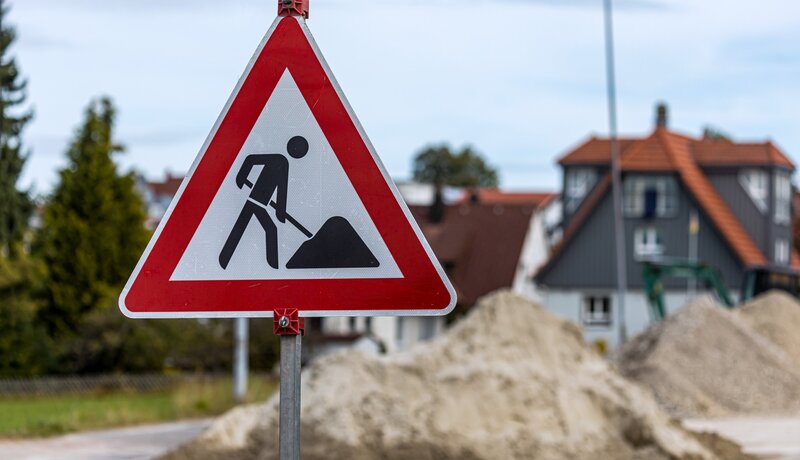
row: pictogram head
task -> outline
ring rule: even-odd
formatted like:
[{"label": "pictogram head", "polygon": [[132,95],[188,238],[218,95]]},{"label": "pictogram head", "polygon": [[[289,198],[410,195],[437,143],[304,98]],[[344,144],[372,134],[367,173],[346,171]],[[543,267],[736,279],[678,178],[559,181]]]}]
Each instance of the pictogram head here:
[{"label": "pictogram head", "polygon": [[308,153],[309,147],[308,141],[304,137],[300,136],[295,136],[290,139],[287,144],[287,151],[289,155],[293,158],[298,159],[302,158]]}]

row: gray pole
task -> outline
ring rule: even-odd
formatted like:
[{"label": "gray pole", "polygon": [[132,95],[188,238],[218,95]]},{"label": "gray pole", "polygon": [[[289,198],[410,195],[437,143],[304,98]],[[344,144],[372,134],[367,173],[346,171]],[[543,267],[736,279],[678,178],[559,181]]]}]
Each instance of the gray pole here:
[{"label": "gray pole", "polygon": [[605,33],[608,109],[612,172],[612,195],[614,207],[614,220],[618,308],[617,313],[619,325],[619,344],[625,343],[627,339],[627,332],[625,308],[625,294],[627,290],[627,272],[626,265],[625,234],[622,216],[622,204],[621,187],[620,156],[619,145],[617,137],[617,116],[614,59],[613,29],[612,14],[612,0],[604,0]]},{"label": "gray pole", "polygon": [[234,321],[234,335],[235,339],[234,362],[234,386],[233,384],[234,399],[237,403],[241,403],[246,399],[248,378],[248,351],[249,329],[249,323],[248,318],[236,318]]},{"label": "gray pole", "polygon": [[[300,438],[301,348],[301,334],[280,336],[281,359],[280,364],[280,402],[279,425],[279,460],[300,460]],[[289,324],[289,319],[285,316],[280,318],[280,324]]]}]

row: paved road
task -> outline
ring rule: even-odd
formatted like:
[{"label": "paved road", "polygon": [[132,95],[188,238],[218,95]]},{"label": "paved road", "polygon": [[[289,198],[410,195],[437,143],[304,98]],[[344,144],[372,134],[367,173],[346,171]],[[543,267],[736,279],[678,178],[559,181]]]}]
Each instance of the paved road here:
[{"label": "paved road", "polygon": [[[0,460],[140,460],[151,459],[198,435],[212,423],[210,419],[80,433],[55,438],[21,441],[0,441]],[[750,417],[727,419],[692,419],[683,421],[684,426],[691,430],[715,432],[742,445],[745,452],[771,459],[800,460],[800,417],[789,418],[773,417],[765,418]]]},{"label": "paved road", "polygon": [[713,431],[740,444],[746,452],[754,455],[785,460],[800,460],[800,417],[747,417],[745,418],[689,420],[684,420],[684,426],[695,431]]},{"label": "paved road", "polygon": [[0,459],[7,460],[138,460],[151,459],[198,435],[211,423],[210,419],[200,420],[80,433],[53,438],[21,441],[0,441]]}]

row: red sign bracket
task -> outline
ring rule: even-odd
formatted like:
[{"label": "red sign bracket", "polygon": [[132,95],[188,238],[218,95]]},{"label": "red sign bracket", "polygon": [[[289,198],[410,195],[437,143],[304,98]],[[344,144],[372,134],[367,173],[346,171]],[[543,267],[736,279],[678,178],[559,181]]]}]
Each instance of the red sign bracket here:
[{"label": "red sign bracket", "polygon": [[278,15],[283,17],[288,16],[301,16],[307,19],[309,16],[309,0],[278,0]]}]

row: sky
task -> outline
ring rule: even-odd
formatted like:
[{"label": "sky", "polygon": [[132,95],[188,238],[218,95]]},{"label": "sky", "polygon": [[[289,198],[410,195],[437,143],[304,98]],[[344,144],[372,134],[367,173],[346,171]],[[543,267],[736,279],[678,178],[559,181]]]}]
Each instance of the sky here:
[{"label": "sky", "polygon": [[[473,145],[499,170],[503,188],[521,190],[557,190],[560,182],[556,158],[589,136],[607,134],[602,0],[312,0],[309,27],[387,169],[397,179],[408,179],[413,155],[428,144]],[[19,37],[12,52],[29,83],[28,96],[36,117],[23,134],[31,153],[21,184],[39,194],[47,194],[58,181],[58,169],[65,167],[65,150],[89,101],[104,94],[112,97],[118,108],[117,139],[128,148],[118,159],[122,170],[135,169],[153,180],[187,171],[276,12],[277,0],[5,0]],[[730,0],[615,0],[615,43],[620,133],[645,136],[653,127],[655,103],[662,100],[670,106],[670,128],[697,137],[708,124],[741,140],[773,140],[798,163],[800,156],[800,3],[789,0],[734,1]]]}]

